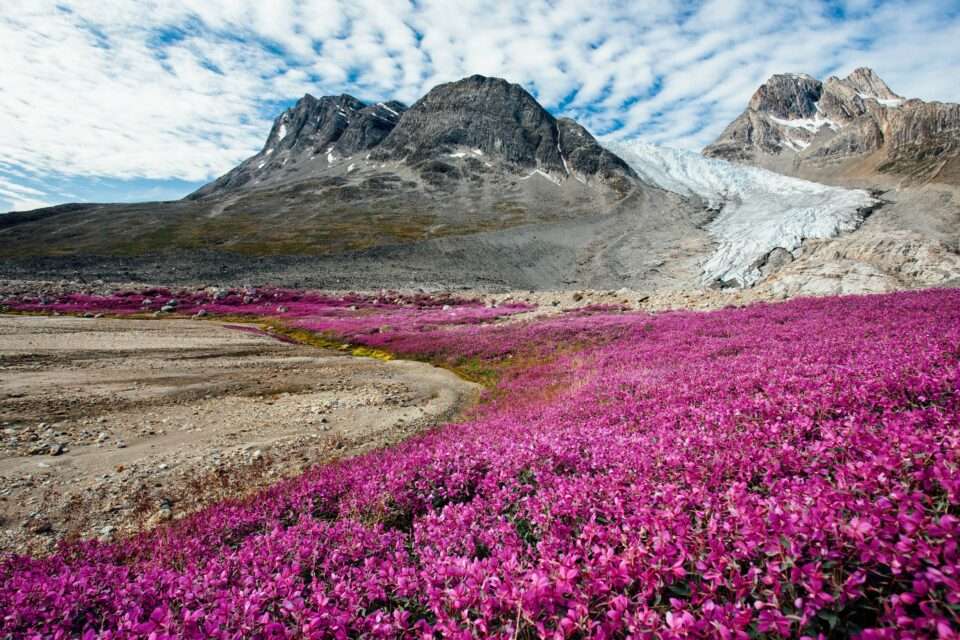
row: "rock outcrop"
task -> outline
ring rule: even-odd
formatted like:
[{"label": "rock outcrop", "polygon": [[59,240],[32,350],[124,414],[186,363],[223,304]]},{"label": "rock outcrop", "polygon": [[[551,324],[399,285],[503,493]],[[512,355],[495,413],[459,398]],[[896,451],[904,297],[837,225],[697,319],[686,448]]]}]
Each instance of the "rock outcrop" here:
[{"label": "rock outcrop", "polygon": [[799,258],[783,268],[763,284],[761,289],[775,294],[779,297],[793,297],[801,295],[829,295],[885,292],[908,288],[942,286],[960,279],[960,257],[941,242],[911,232],[897,231],[881,234],[868,231],[832,240],[808,242]]}]

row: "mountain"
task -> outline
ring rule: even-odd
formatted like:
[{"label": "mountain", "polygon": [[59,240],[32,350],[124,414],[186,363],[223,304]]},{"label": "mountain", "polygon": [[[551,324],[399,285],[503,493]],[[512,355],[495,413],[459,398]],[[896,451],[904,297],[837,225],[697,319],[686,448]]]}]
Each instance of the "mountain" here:
[{"label": "mountain", "polygon": [[[603,148],[587,130],[571,119],[554,117],[520,86],[501,79],[475,76],[435,87],[408,109],[396,101],[370,104],[348,95],[317,97],[307,95],[277,117],[260,152],[179,202],[69,205],[0,216],[0,251],[6,273],[14,269],[55,274],[74,270],[158,280],[254,279],[349,287],[407,283],[443,286],[562,287],[574,284],[601,286],[648,280],[670,284],[689,277],[699,245],[708,241],[700,227],[709,214],[674,194],[644,182],[621,158]],[[691,248],[675,252],[671,247],[685,244]]]},{"label": "mountain", "polygon": [[262,150],[220,178],[187,197],[195,200],[237,193],[324,176],[368,176],[386,168],[399,179],[414,179],[429,190],[455,191],[463,179],[475,184],[513,178],[546,180],[558,185],[573,178],[580,183],[612,188],[617,196],[625,196],[637,185],[636,176],[624,162],[601,147],[585,129],[569,118],[554,119],[524,88],[500,79],[475,75],[459,81],[438,85],[409,109],[397,101],[368,105],[349,95],[317,97],[307,95],[277,118]]},{"label": "mountain", "polygon": [[0,274],[9,277],[89,277],[174,283],[265,283],[324,288],[630,288],[646,290],[749,287],[773,296],[877,291],[943,284],[960,277],[960,196],[948,180],[953,144],[950,106],[903,99],[865,68],[842,80],[832,78],[825,83],[803,74],[776,75],[757,91],[746,110],[703,155],[634,142],[603,146],[576,121],[552,116],[524,88],[501,79],[475,76],[437,86],[408,108],[397,102],[367,103],[348,95],[303,98],[277,117],[260,152],[179,202],[129,204],[76,204],[0,216]]},{"label": "mountain", "polygon": [[960,184],[960,105],[906,98],[893,92],[875,72],[867,68],[858,68],[845,78],[831,77],[823,82],[803,73],[775,74],[753,94],[745,111],[726,128],[717,140],[704,149],[704,155],[768,168],[780,172],[812,179],[880,184],[887,186],[915,185],[929,183]]},{"label": "mountain", "polygon": [[868,188],[883,204],[855,232],[831,239],[808,239],[801,254],[764,284],[786,295],[888,290],[953,282],[960,274],[960,105],[911,99],[898,95],[871,69],[859,68],[845,78],[830,77],[825,83],[803,73],[776,74],[754,92],[744,112],[726,127],[718,139],[703,150],[704,155],[833,185]]}]

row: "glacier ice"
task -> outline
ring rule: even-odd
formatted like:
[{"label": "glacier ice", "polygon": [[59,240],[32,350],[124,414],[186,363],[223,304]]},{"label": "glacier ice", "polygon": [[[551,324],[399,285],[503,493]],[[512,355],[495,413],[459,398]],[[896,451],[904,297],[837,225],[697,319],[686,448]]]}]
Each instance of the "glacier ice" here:
[{"label": "glacier ice", "polygon": [[698,198],[719,213],[706,228],[717,245],[702,266],[704,284],[719,281],[747,286],[753,285],[762,277],[760,267],[768,253],[779,247],[794,253],[806,238],[824,239],[855,230],[863,222],[863,211],[877,204],[876,200],[865,190],[839,188],[781,175],[764,169],[739,165],[722,160],[706,158],[694,152],[657,146],[637,140],[609,143],[610,150],[622,157],[646,182],[686,197]]}]

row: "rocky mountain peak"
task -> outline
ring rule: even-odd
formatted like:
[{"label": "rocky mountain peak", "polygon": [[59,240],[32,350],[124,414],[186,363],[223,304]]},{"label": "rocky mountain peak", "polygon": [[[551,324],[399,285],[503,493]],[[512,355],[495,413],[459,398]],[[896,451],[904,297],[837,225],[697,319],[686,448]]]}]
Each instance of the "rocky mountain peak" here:
[{"label": "rocky mountain peak", "polygon": [[807,118],[813,116],[816,112],[816,105],[822,94],[822,84],[814,78],[806,74],[791,73],[774,75],[756,90],[749,103],[749,108],[758,111],[766,112],[782,119]]},{"label": "rocky mountain peak", "polygon": [[330,166],[337,159],[368,151],[378,145],[393,129],[406,109],[402,103],[395,101],[377,103],[369,105],[349,94],[316,98],[308,93],[276,118],[261,151],[216,180],[190,195],[194,199],[228,192],[233,189],[282,181],[292,174],[298,176],[297,168],[319,161],[320,168]]},{"label": "rocky mountain peak", "polygon": [[279,150],[312,148],[316,150],[338,142],[346,130],[352,125],[357,125],[367,105],[355,97],[345,94],[338,96],[324,96],[320,98],[307,94],[276,119],[263,149],[262,153],[272,153]]},{"label": "rocky mountain peak", "polygon": [[440,154],[454,153],[460,148],[478,149],[484,154],[497,156],[509,164],[524,168],[537,168],[563,174],[565,170],[557,145],[557,127],[555,119],[522,87],[502,79],[475,75],[436,86],[410,108],[396,129],[373,156],[380,159],[402,160],[414,165]]},{"label": "rocky mountain peak", "polygon": [[468,153],[501,162],[507,171],[523,173],[527,178],[537,173],[556,183],[572,178],[584,183],[596,179],[611,185],[620,192],[628,190],[630,180],[637,177],[629,165],[605,149],[580,125],[568,118],[557,119],[542,107],[532,95],[521,86],[499,78],[474,75],[458,81],[438,85],[412,106],[392,132],[373,153],[372,159],[400,161],[412,166],[434,170],[436,163]]},{"label": "rocky mountain peak", "polygon": [[822,180],[836,180],[839,170],[860,180],[866,175],[907,181],[954,180],[960,146],[960,105],[907,100],[893,91],[871,68],[859,67],[843,79],[833,76],[823,83],[805,74],[782,74],[773,76],[756,91],[744,112],[728,126],[716,141],[704,149],[704,155],[758,165],[791,174]]},{"label": "rocky mountain peak", "polygon": [[865,67],[861,67],[856,69],[844,79],[839,82],[854,90],[859,94],[861,98],[873,98],[879,100],[903,100],[903,97],[893,92],[888,86],[872,69]]}]

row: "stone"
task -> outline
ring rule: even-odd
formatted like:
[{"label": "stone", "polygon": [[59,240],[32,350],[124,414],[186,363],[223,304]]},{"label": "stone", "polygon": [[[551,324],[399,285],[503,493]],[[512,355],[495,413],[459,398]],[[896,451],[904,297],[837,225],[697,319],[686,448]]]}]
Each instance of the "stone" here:
[{"label": "stone", "polygon": [[170,521],[172,519],[173,515],[172,509],[168,506],[163,506],[147,519],[146,524],[147,528],[152,528],[162,523]]},{"label": "stone", "polygon": [[42,516],[34,516],[27,521],[24,528],[29,532],[36,535],[43,535],[52,533],[54,529],[50,520]]}]

